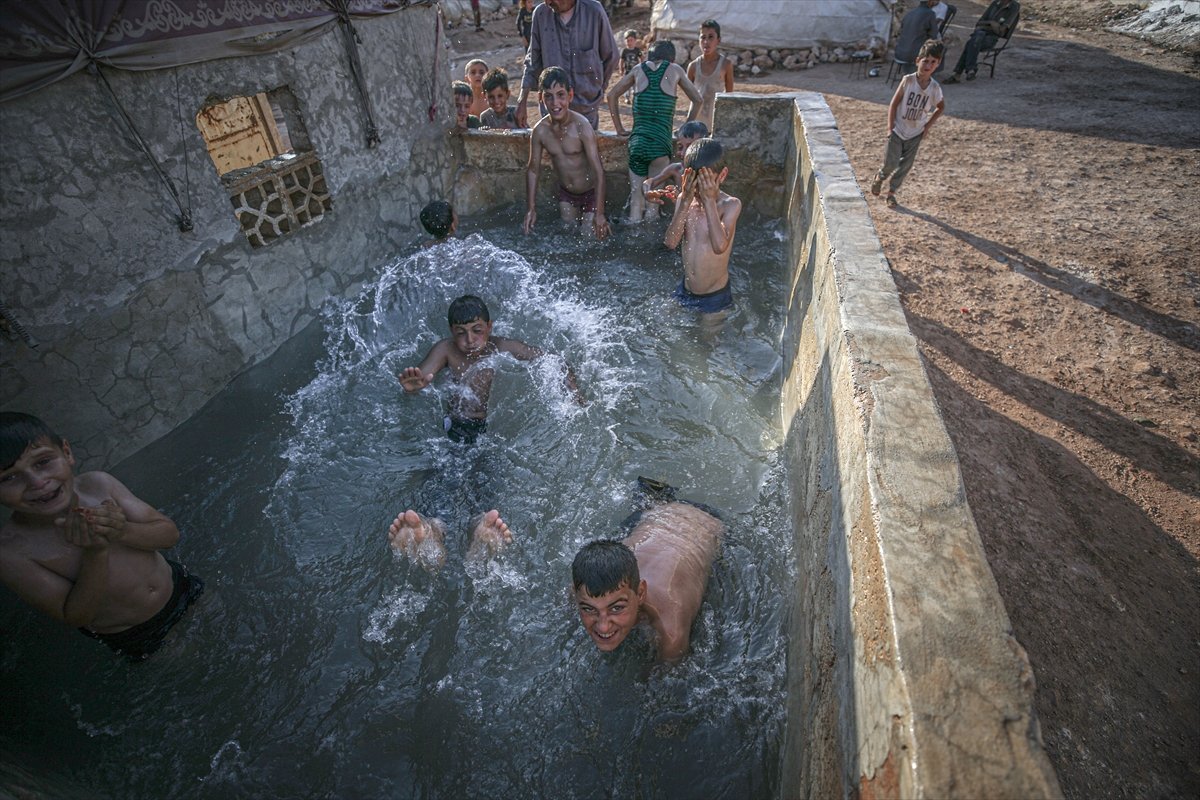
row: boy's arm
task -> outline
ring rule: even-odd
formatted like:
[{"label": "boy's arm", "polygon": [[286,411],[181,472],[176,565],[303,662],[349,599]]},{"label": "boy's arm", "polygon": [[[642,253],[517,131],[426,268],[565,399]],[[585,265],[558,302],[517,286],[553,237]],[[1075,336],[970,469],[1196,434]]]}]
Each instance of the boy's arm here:
[{"label": "boy's arm", "polygon": [[593,228],[597,239],[602,240],[609,234],[610,230],[605,211],[605,178],[598,151],[598,146],[595,132],[585,118],[580,116],[577,123],[581,132],[581,137],[589,164],[595,179],[595,200],[596,208],[593,220]]},{"label": "boy's arm", "polygon": [[[529,235],[536,221],[536,198],[542,155],[542,146],[540,137],[546,123],[547,117],[537,123],[531,133],[530,140],[530,154],[526,172],[527,194],[527,212],[524,220],[523,229],[524,234]],[[523,107],[519,104],[518,111]]]},{"label": "boy's arm", "polygon": [[613,87],[607,95],[607,103],[613,123],[614,129],[618,136],[627,136],[628,132],[624,129],[619,112],[619,97],[632,86],[636,79],[636,72],[631,71],[623,76]]},{"label": "boy's arm", "polygon": [[420,391],[431,383],[437,373],[448,365],[447,351],[449,346],[446,340],[442,340],[433,347],[419,366],[405,368],[398,376],[400,382],[406,393],[414,393]]},{"label": "boy's arm", "polygon": [[686,209],[690,205],[695,189],[695,172],[689,169],[683,169],[681,191],[676,199],[674,212],[664,237],[664,243],[667,248],[673,250],[678,246],[684,235],[686,224]]},{"label": "boy's arm", "polygon": [[699,60],[698,58],[690,61],[685,72],[688,79],[694,82],[696,79],[696,66]]},{"label": "boy's arm", "polygon": [[734,68],[733,61],[727,58],[724,63],[724,83],[726,92],[732,92],[734,88]]},{"label": "boy's arm", "polygon": [[[498,351],[510,354],[519,360],[526,361],[533,361],[547,354],[546,351],[518,340],[499,337],[493,337]],[[569,363],[562,359],[566,370],[564,384],[580,405],[586,405],[586,401],[579,389],[576,377]]]},{"label": "boy's arm", "polygon": [[687,121],[692,121],[697,117],[703,102],[703,97],[693,82],[682,69],[676,66],[678,73],[678,80],[677,84],[691,100]]},{"label": "boy's arm", "polygon": [[0,549],[0,580],[28,605],[51,617],[76,627],[90,625],[108,592],[108,542],[102,537],[89,534],[81,514],[71,512],[63,521],[64,532],[69,542],[80,546],[83,550],[79,572],[74,583],[12,548],[7,547]]},{"label": "boy's arm", "polygon": [[907,75],[899,81],[900,82],[889,105],[887,119],[887,131],[885,135],[885,139],[890,137],[894,127],[896,115],[906,88]]},{"label": "boy's arm", "polygon": [[706,166],[699,171],[699,191],[708,224],[709,243],[714,253],[718,255],[723,254],[729,247],[733,239],[737,220],[740,214],[741,206],[740,200],[731,196],[724,203],[720,203],[720,179]]},{"label": "boy's arm", "polygon": [[106,493],[109,497],[97,508],[83,508],[85,519],[89,523],[92,534],[102,537],[109,542],[119,542],[128,547],[150,551],[165,549],[175,546],[180,538],[180,533],[174,522],[157,510],[137,497],[122,483],[109,473],[87,473],[88,483],[95,482],[98,493]]},{"label": "boy's arm", "polygon": [[924,127],[922,135],[927,134],[929,130],[937,119],[941,116],[944,110],[944,98],[937,103],[935,110]]}]

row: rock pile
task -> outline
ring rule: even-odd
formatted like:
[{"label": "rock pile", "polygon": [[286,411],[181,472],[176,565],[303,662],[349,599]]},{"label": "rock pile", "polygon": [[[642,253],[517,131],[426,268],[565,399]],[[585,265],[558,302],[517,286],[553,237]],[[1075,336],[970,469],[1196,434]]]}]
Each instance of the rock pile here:
[{"label": "rock pile", "polygon": [[[853,56],[882,59],[885,52],[885,42],[876,36],[866,40],[838,45],[833,44],[802,48],[754,48],[737,51],[724,49],[724,55],[735,62],[735,74],[742,77],[749,75],[756,76],[771,70],[800,70],[812,68],[822,63],[851,61]],[[691,40],[672,40],[676,50],[676,62],[684,65],[701,54],[698,43]]]}]

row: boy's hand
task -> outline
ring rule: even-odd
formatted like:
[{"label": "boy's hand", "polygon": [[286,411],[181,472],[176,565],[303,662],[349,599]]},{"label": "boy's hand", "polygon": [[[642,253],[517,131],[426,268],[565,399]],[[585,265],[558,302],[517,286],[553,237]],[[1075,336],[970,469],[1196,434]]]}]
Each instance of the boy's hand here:
[{"label": "boy's hand", "polygon": [[645,192],[646,201],[658,205],[662,205],[665,200],[677,200],[678,188],[673,184],[669,184],[663,188],[656,190],[648,188]]},{"label": "boy's hand", "polygon": [[698,193],[702,201],[711,200],[715,201],[719,199],[720,191],[720,183],[715,173],[709,167],[702,167],[698,174]]},{"label": "boy's hand", "polygon": [[87,550],[99,550],[107,547],[108,543],[107,539],[95,533],[89,521],[95,510],[76,506],[68,511],[67,516],[55,519],[55,525],[63,530],[67,542]]},{"label": "boy's hand", "polygon": [[531,233],[537,218],[536,210],[529,210],[525,217],[523,228],[523,232],[527,235]]},{"label": "boy's hand", "polygon": [[407,367],[403,372],[398,375],[399,381],[406,392],[411,393],[417,392],[429,385],[433,380],[434,374],[425,374],[417,367]]},{"label": "boy's hand", "polygon": [[596,213],[593,220],[593,228],[597,239],[602,240],[606,238],[610,232],[610,227],[605,215],[601,213]]},{"label": "boy's hand", "polygon": [[103,537],[110,542],[119,541],[125,536],[127,519],[122,508],[110,498],[103,501],[99,508],[84,510],[91,512],[89,520],[93,534]]}]

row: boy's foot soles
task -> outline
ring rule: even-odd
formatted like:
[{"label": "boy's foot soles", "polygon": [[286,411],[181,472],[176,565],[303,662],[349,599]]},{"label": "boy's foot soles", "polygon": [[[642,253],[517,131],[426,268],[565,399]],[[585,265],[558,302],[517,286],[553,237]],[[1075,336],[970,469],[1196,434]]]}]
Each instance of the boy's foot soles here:
[{"label": "boy's foot soles", "polygon": [[497,510],[493,509],[485,513],[478,521],[472,533],[472,541],[467,557],[474,557],[479,555],[492,556],[512,542],[512,536],[508,526],[500,516]]},{"label": "boy's foot soles", "polygon": [[943,85],[950,84],[959,83],[959,73],[954,73],[943,81]]},{"label": "boy's foot soles", "polygon": [[886,202],[887,206],[891,208],[895,208],[898,204],[895,195],[889,193],[886,197]]},{"label": "boy's foot soles", "polygon": [[972,81],[976,79],[977,72],[973,70],[967,72],[965,79],[967,81]]},{"label": "boy's foot soles", "polygon": [[883,178],[877,174],[873,180],[870,187],[871,194],[878,197],[881,193]]},{"label": "boy's foot soles", "polygon": [[397,515],[388,528],[389,543],[394,550],[415,559],[428,569],[440,567],[445,562],[444,528],[440,520],[433,518],[426,520],[410,509]]}]

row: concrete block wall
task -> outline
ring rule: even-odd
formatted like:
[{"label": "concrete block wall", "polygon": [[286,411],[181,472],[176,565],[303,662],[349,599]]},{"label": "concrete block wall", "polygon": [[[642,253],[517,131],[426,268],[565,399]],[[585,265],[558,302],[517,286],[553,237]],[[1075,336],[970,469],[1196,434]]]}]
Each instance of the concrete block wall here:
[{"label": "concrete block wall", "polygon": [[[327,298],[345,296],[384,260],[411,243],[419,230],[418,211],[429,200],[446,196],[455,156],[445,132],[452,121],[448,68],[431,77],[436,9],[416,7],[355,23],[365,75],[383,142],[369,150],[349,64],[338,29],[288,51],[143,72],[105,71],[118,96],[164,169],[190,200],[195,230],[181,234],[174,220],[176,208],[143,155],[126,137],[86,72],[0,106],[0,173],[7,191],[0,198],[0,299],[40,345],[35,349],[0,336],[0,408],[36,412],[70,438],[88,468],[114,463],[186,420],[240,371],[268,355],[316,316]],[[252,248],[241,231],[193,117],[210,98],[249,95],[285,86],[293,93],[333,197],[333,208],[322,219],[263,248]],[[429,124],[427,112],[432,97],[438,98],[438,120]]]},{"label": "concrete block wall", "polygon": [[1013,636],[964,494],[956,454],[945,430],[893,280],[829,108],[818,93],[724,97],[718,104],[717,128],[744,132],[757,116],[785,120],[789,130],[777,140],[782,148],[762,158],[783,164],[790,265],[783,344],[785,375],[781,403],[792,495],[798,579],[789,621],[788,719],[781,776],[783,797],[1061,797],[1061,791],[1044,751],[1033,706],[1034,678],[1024,651]]}]

